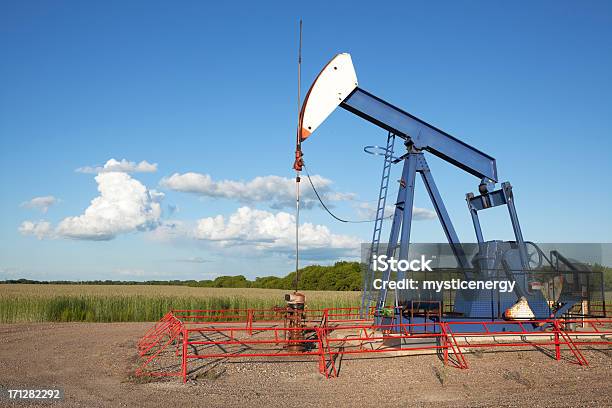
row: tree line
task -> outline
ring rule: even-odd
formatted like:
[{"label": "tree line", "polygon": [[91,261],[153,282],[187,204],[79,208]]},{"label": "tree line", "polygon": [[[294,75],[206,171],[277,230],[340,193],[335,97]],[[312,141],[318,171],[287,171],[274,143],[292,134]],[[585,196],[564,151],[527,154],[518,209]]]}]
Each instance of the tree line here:
[{"label": "tree line", "polygon": [[[253,280],[247,279],[244,275],[226,276],[220,276],[212,280],[160,280],[138,281],[95,280],[87,281],[41,281],[25,279],[21,279],[0,281],[0,283],[21,284],[55,284],[118,285],[166,285],[213,288],[253,288],[290,290],[295,288],[296,273],[294,271],[283,277],[273,276],[258,277]],[[362,289],[362,266],[357,262],[340,261],[330,266],[313,265],[305,267],[299,270],[299,289],[305,290],[357,291]],[[604,290],[612,292],[612,267],[596,264],[591,266],[592,270],[596,272],[602,272]]]},{"label": "tree line", "polygon": [[[18,284],[51,284],[92,285],[166,285],[213,288],[247,288],[280,289],[290,290],[295,288],[296,272],[294,271],[283,277],[273,276],[258,277],[253,280],[247,279],[244,275],[228,276],[220,276],[212,280],[160,280],[138,281],[97,280],[83,281],[68,281],[64,280],[50,281],[42,281],[26,279],[19,279],[0,281],[1,283]],[[299,270],[299,289],[304,290],[357,291],[361,290],[362,280],[361,267],[358,262],[351,262],[341,261],[329,266],[313,265],[305,267]]]}]

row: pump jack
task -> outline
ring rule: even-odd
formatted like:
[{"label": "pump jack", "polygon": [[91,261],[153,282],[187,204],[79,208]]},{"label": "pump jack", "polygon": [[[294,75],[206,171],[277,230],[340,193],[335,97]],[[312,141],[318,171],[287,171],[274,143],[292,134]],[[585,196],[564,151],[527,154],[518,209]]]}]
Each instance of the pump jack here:
[{"label": "pump jack", "polygon": [[[506,310],[519,302],[527,302],[529,315],[538,318],[547,318],[565,313],[580,300],[575,294],[576,289],[562,299],[564,304],[553,307],[540,290],[533,289],[534,275],[529,273],[531,258],[523,236],[514,202],[514,196],[511,184],[504,181],[497,190],[496,185],[499,181],[495,159],[438,128],[360,88],[350,54],[344,53],[335,56],[321,71],[307,93],[299,115],[298,136],[301,145],[338,106],[372,123],[388,132],[387,147],[383,149],[385,160],[370,255],[378,253],[391,164],[404,162],[386,253],[391,258],[399,247],[399,259],[407,259],[409,250],[416,174],[420,175],[457,263],[467,279],[474,279],[477,274],[492,279],[499,279],[499,273],[494,272],[503,267],[506,277],[516,281],[516,291],[493,302],[489,293],[475,291],[461,291],[455,299],[454,314],[472,318],[479,317],[484,309],[487,318],[500,318]],[[478,254],[470,262],[467,258],[434,180],[426,159],[428,153],[437,157],[478,178],[478,194],[468,193],[466,198],[478,245]],[[506,205],[516,241],[484,241],[478,211]],[[364,279],[364,287],[361,305],[362,314],[366,313],[374,300],[371,285],[374,273],[369,269]],[[387,289],[380,289],[374,306],[379,311],[387,305]],[[393,146],[396,138],[402,140],[406,151],[399,157],[394,156]],[[413,295],[395,291],[395,305]],[[399,271],[397,280],[405,279],[404,273]],[[383,280],[389,280],[391,271],[383,275]],[[538,256],[544,254],[532,243]],[[301,149],[295,163],[301,163]]]}]

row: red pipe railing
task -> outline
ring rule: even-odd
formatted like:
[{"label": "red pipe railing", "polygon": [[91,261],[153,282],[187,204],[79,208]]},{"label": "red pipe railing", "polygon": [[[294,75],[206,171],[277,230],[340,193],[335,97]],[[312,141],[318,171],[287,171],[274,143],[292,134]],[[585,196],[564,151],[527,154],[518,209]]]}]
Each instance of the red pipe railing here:
[{"label": "red pipe railing", "polygon": [[[138,343],[138,349],[145,362],[136,370],[136,375],[169,376],[180,376],[185,382],[189,373],[189,361],[205,359],[245,358],[249,359],[279,357],[316,356],[319,362],[319,371],[327,378],[337,376],[336,359],[344,355],[372,353],[429,351],[443,354],[444,364],[450,364],[462,369],[468,369],[468,364],[463,350],[482,348],[529,346],[538,347],[554,347],[556,360],[560,360],[562,347],[568,349],[574,356],[577,364],[587,366],[588,362],[579,347],[586,345],[612,346],[612,319],[553,319],[510,321],[461,321],[376,324],[370,319],[374,316],[373,309],[368,314],[369,319],[359,318],[359,307],[305,310],[308,317],[307,324],[316,322],[306,327],[283,327],[283,309],[230,309],[208,310],[174,310],[167,314],[149,330]],[[176,347],[175,355],[180,357],[180,371],[170,372],[150,368],[150,363],[169,350],[171,343]],[[484,331],[461,331],[467,325],[481,325]],[[422,340],[422,344],[406,344],[405,339]],[[288,332],[301,332],[297,339],[288,337]],[[289,351],[289,346],[300,345],[303,350]],[[527,329],[527,324],[541,327],[538,331]],[[521,336],[520,342],[507,338]],[[529,336],[535,341],[524,341],[525,336]],[[505,331],[509,325],[514,326],[513,330]]]}]

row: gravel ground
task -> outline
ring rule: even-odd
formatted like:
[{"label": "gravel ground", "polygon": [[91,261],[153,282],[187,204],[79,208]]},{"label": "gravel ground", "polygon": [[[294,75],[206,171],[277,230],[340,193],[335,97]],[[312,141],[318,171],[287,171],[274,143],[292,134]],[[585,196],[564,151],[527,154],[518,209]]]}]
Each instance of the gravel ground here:
[{"label": "gravel ground", "polygon": [[[262,407],[363,406],[488,407],[508,406],[553,407],[612,406],[612,350],[588,350],[583,353],[590,363],[589,367],[576,366],[568,361],[557,362],[542,352],[531,349],[467,354],[469,370],[460,370],[444,366],[435,355],[364,358],[344,358],[339,377],[327,380],[318,374],[316,361],[251,363],[221,363],[197,371],[197,376],[184,386],[178,378],[151,381],[132,377],[137,363],[136,341],[151,325],[147,323],[68,323],[63,324],[22,324],[0,325],[0,386],[6,388],[25,388],[64,387],[66,400],[53,404],[72,407],[125,406],[201,406],[212,407],[243,406]],[[12,406],[5,400],[0,400],[0,406]],[[21,401],[13,406],[32,406]]]}]

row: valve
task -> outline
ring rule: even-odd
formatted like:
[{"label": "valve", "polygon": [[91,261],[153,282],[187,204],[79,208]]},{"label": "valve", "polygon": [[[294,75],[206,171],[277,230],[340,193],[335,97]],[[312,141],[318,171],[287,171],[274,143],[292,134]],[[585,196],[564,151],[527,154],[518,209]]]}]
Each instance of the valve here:
[{"label": "valve", "polygon": [[302,171],[303,169],[303,154],[300,148],[298,147],[297,146],[295,153],[295,160],[293,165],[293,169],[297,171]]}]

